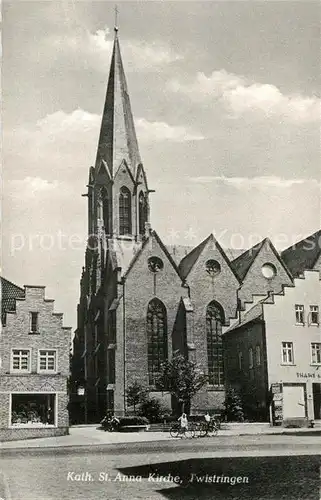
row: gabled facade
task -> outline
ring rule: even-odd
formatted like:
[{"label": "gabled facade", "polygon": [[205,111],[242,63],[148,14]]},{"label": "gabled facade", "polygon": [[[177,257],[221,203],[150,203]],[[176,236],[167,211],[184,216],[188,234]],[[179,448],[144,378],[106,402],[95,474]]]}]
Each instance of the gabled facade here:
[{"label": "gabled facade", "polygon": [[189,340],[190,354],[208,376],[208,385],[193,399],[193,407],[198,408],[218,408],[223,404],[225,392],[222,327],[229,323],[229,318],[237,316],[237,291],[240,286],[239,280],[233,270],[225,253],[212,234],[186,256],[180,261],[179,269],[181,277],[188,288],[189,292],[192,311],[186,317],[186,323],[192,333]]},{"label": "gabled facade", "polygon": [[238,296],[242,307],[244,307],[245,303],[251,301],[254,294],[280,293],[283,286],[291,286],[292,282],[292,277],[285,264],[281,259],[279,254],[270,240],[267,238],[262,241],[245,252],[235,259],[231,264],[234,271],[239,278],[241,285]]},{"label": "gabled facade", "polygon": [[0,340],[0,394],[1,398],[0,425],[0,440],[13,440],[37,437],[43,437],[67,434],[69,426],[67,381],[69,376],[69,361],[71,342],[71,329],[63,326],[63,315],[54,311],[54,301],[46,299],[44,287],[27,286],[23,289],[1,278],[2,290],[2,316],[3,324]]}]

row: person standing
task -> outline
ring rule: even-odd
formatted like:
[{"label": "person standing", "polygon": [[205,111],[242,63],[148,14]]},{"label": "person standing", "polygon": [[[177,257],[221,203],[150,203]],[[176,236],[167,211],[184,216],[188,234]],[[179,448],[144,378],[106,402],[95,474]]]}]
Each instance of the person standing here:
[{"label": "person standing", "polygon": [[186,431],[188,428],[188,422],[187,415],[185,413],[181,413],[183,414],[178,418],[179,423],[180,421],[180,426],[182,435],[186,436]]}]

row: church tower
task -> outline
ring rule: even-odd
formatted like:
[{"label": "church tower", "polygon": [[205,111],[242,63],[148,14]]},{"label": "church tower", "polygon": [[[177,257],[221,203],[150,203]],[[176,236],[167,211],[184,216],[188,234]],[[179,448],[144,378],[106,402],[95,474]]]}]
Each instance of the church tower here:
[{"label": "church tower", "polygon": [[118,239],[132,240],[138,242],[144,238],[146,224],[149,220],[149,192],[146,178],[139,151],[135,128],[121,54],[117,27],[115,27],[114,43],[106,95],[100,130],[95,166],[90,168],[88,191],[88,226],[89,236],[98,236],[103,233],[107,239]]}]

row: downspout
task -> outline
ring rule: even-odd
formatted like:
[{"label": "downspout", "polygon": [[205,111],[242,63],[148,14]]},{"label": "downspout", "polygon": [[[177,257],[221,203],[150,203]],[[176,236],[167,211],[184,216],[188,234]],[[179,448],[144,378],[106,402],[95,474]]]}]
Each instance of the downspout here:
[{"label": "downspout", "polygon": [[241,287],[240,287],[236,290],[237,304],[237,308],[238,324],[242,323],[241,322],[241,304],[239,296],[239,293],[241,289]]},{"label": "downspout", "polygon": [[126,320],[125,299],[125,279],[123,276],[122,280],[123,290],[123,382],[124,396],[123,394],[124,400],[123,402],[124,406],[124,415],[126,411]]}]

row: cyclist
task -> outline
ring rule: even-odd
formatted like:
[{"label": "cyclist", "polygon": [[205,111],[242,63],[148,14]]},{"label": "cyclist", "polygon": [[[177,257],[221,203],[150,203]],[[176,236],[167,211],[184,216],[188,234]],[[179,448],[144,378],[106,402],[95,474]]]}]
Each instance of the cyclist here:
[{"label": "cyclist", "polygon": [[187,416],[185,413],[181,413],[183,414],[178,418],[178,420],[180,423],[181,437],[186,436],[186,431],[188,428],[188,421]]}]

